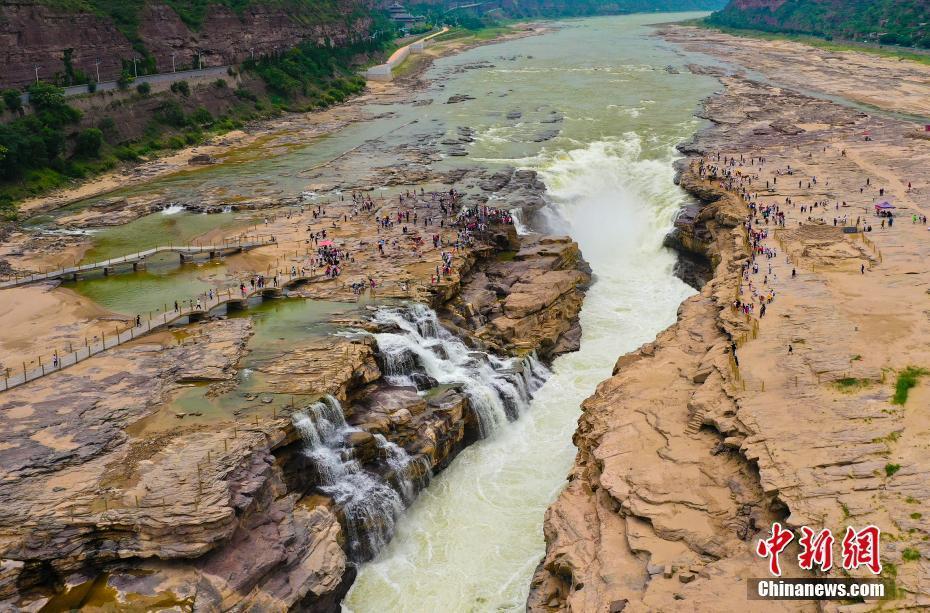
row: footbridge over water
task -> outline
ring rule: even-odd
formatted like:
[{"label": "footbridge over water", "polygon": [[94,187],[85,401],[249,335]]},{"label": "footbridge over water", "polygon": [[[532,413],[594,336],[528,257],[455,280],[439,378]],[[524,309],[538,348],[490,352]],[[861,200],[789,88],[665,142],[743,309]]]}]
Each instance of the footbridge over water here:
[{"label": "footbridge over water", "polygon": [[243,251],[276,243],[274,236],[251,238],[240,238],[226,240],[219,244],[208,245],[194,244],[179,245],[169,244],[103,261],[79,265],[25,275],[16,275],[0,282],[0,289],[6,289],[42,281],[57,279],[70,279],[77,280],[81,274],[102,270],[104,275],[109,275],[119,267],[130,266],[134,271],[144,264],[146,258],[161,253],[172,252],[178,254],[182,262],[187,261],[201,254],[208,254],[211,259],[220,256]]},{"label": "footbridge over water", "polygon": [[[213,311],[224,306],[229,310],[248,308],[250,301],[283,297],[288,289],[304,283],[328,279],[326,275],[316,270],[299,270],[292,274],[278,274],[276,283],[270,279],[271,284],[260,287],[230,288],[203,293],[197,299],[177,304],[174,310],[171,305],[165,305],[164,311],[138,317],[121,328],[117,326],[112,334],[86,339],[83,346],[70,345],[68,351],[54,354],[43,362],[42,358],[21,363],[21,368],[8,368],[0,374],[0,391],[4,391],[74,365],[100,353],[175,324],[203,319]],[[17,364],[13,359],[8,364]]]}]

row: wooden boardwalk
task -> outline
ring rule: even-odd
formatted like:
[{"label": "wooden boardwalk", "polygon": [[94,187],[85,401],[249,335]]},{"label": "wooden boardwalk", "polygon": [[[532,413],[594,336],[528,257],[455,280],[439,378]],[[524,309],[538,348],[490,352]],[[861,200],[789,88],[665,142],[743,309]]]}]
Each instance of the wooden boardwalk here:
[{"label": "wooden boardwalk", "polygon": [[179,304],[177,310],[168,309],[164,312],[142,316],[121,330],[94,340],[62,354],[57,353],[52,356],[49,363],[44,363],[40,357],[37,366],[29,367],[36,361],[22,363],[21,369],[8,368],[2,375],[0,382],[0,391],[5,391],[76,364],[102,352],[167,327],[182,320],[195,321],[208,315],[210,311],[224,305],[228,308],[247,308],[249,300],[253,298],[274,298],[282,296],[287,288],[325,277],[311,269],[308,273],[299,271],[295,274],[278,275],[278,285],[267,285],[250,289],[246,284],[246,290],[230,289],[210,293],[201,294],[197,300]]},{"label": "wooden boardwalk", "polygon": [[0,282],[0,289],[6,289],[42,281],[72,277],[77,278],[80,274],[100,270],[109,275],[117,266],[132,265],[134,270],[150,256],[161,253],[170,252],[178,253],[182,260],[201,254],[207,253],[212,258],[223,254],[234,253],[276,243],[274,237],[269,237],[239,238],[235,240],[227,240],[220,244],[210,245],[175,245],[169,244],[103,261],[21,276],[17,276]]}]

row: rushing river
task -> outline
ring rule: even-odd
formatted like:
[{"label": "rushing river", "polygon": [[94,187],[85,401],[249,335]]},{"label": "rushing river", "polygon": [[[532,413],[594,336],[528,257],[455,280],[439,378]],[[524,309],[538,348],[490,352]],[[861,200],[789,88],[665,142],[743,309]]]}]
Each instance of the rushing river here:
[{"label": "rushing river", "polygon": [[[584,332],[580,351],[556,359],[553,376],[540,389],[523,417],[462,452],[452,465],[439,475],[399,521],[394,539],[375,560],[364,565],[344,607],[352,611],[480,611],[523,610],[532,574],[544,551],[542,524],[544,511],[562,487],[575,453],[571,440],[581,403],[610,372],[618,356],[649,340],[674,321],[679,303],[693,291],[673,276],[674,256],[662,248],[662,241],[684,196],[673,183],[674,147],[701,126],[692,114],[702,98],[714,92],[716,81],[686,72],[687,59],[653,36],[648,23],[681,19],[683,15],[640,15],[566,22],[563,29],[547,35],[482,48],[439,62],[432,71],[438,75],[455,67],[486,60],[495,67],[460,72],[446,82],[444,94],[469,93],[478,99],[456,106],[454,122],[477,129],[477,142],[470,152],[472,161],[510,164],[538,170],[546,182],[554,210],[547,216],[553,231],[573,235],[597,276],[580,315]],[[515,108],[525,117],[554,110],[565,115],[560,136],[536,147],[526,144],[536,127],[503,119]]]},{"label": "rushing river", "polygon": [[[474,142],[464,146],[468,157],[447,156],[434,165],[439,170],[460,165],[515,166],[537,170],[547,185],[551,207],[529,223],[575,237],[596,276],[580,316],[584,331],[581,350],[555,360],[553,373],[515,420],[496,419],[485,440],[465,450],[398,519],[393,540],[370,562],[364,563],[344,606],[353,612],[523,610],[532,573],[544,552],[542,525],[544,511],[561,489],[575,453],[571,440],[581,403],[610,372],[618,356],[637,347],[674,321],[678,304],[693,291],[673,276],[674,255],[662,249],[662,240],[685,196],[673,183],[674,147],[700,127],[693,110],[718,87],[715,79],[690,74],[684,65],[695,60],[651,35],[653,23],[691,18],[696,14],[653,14],[568,21],[549,34],[482,47],[436,62],[428,75],[433,84],[419,94],[420,104],[369,105],[372,118],[308,142],[293,142],[272,151],[259,148],[225,156],[221,164],[164,178],[107,195],[111,197],[155,193],[168,205],[219,194],[240,200],[261,197],[315,198],[306,171],[362,147],[360,155],[341,159],[342,168],[312,181],[339,185],[338,172],[363,175],[368,168],[393,164],[396,147],[473,130]],[[112,309],[131,314],[158,308],[166,303],[231,281],[223,262],[185,267],[170,259],[154,261],[147,272],[77,282],[74,289]],[[259,221],[264,213],[207,215],[158,213],[124,226],[96,231],[91,258],[113,258],[135,245],[188,241],[206,232],[236,228]],[[340,444],[307,425],[306,432],[314,453],[331,456]],[[266,326],[312,317],[300,307],[265,312]],[[250,348],[257,352],[276,348],[259,334]],[[179,401],[204,405],[196,389]],[[456,93],[475,97],[459,104],[444,104]],[[325,403],[317,408],[318,417],[333,408]],[[94,199],[69,207],[74,210],[94,203]],[[330,420],[331,430],[347,429]]]}]

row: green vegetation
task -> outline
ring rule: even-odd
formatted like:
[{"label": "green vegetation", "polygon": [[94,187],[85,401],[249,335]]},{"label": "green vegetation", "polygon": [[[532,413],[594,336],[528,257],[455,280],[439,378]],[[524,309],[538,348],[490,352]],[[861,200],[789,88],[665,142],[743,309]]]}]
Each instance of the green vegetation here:
[{"label": "green vegetation", "polygon": [[318,46],[309,42],[303,43],[280,56],[247,61],[243,65],[244,71],[252,71],[262,78],[271,92],[283,100],[293,100],[299,97],[307,100],[307,108],[321,108],[344,101],[348,97],[363,90],[365,85],[364,79],[354,74],[352,67],[353,58],[361,56],[367,57],[384,51],[393,36],[385,33],[373,39],[343,47]]},{"label": "green vegetation", "polygon": [[731,3],[724,9],[711,15],[707,20],[711,25],[732,28],[759,30],[768,32],[815,36],[828,40],[838,39],[930,49],[930,28],[926,27],[930,19],[930,4],[922,0],[847,0],[843,2],[828,0],[788,0],[773,11],[769,7],[740,8]]},{"label": "green vegetation", "polygon": [[[362,2],[358,2],[356,10],[346,12],[339,0],[161,0],[175,11],[183,23],[194,31],[200,30],[211,7],[215,11],[217,7],[226,7],[241,18],[249,8],[265,6],[279,7],[295,21],[305,24],[349,23],[365,15]],[[159,70],[139,34],[140,19],[147,0],[39,0],[56,9],[74,12],[88,12],[111,20],[144,59],[138,66],[139,74],[151,74]],[[55,82],[66,85],[87,82],[87,76],[72,69],[69,74],[67,58],[63,58],[65,71]],[[195,67],[196,59],[191,58],[191,66]],[[130,61],[128,67],[133,68]]]},{"label": "green vegetation", "polygon": [[922,514],[918,512],[915,512],[910,514],[910,518],[913,519],[918,520],[922,518]]},{"label": "green vegetation", "polygon": [[890,477],[900,470],[901,466],[898,464],[889,463],[885,465],[885,470],[886,476]]},{"label": "green vegetation", "polygon": [[841,391],[847,392],[851,392],[867,386],[871,383],[868,380],[849,377],[845,377],[837,380],[835,383],[836,387]]},{"label": "green vegetation", "polygon": [[545,18],[572,17],[642,12],[670,11],[713,10],[722,8],[726,0],[526,0],[520,0],[506,3],[499,9],[489,11],[487,6],[477,6],[470,10],[466,9],[446,10],[451,2],[441,3],[413,0],[407,4],[412,13],[425,16],[429,23],[455,26],[473,30],[489,25],[489,20],[508,18],[522,19],[529,18]]},{"label": "green vegetation", "polygon": [[[66,147],[66,129],[80,119],[81,113],[65,103],[63,90],[50,84],[38,83],[29,87],[30,102],[34,112],[16,119],[6,124],[0,124],[0,181],[11,182],[32,178],[41,183],[47,183],[50,177],[33,173],[51,167],[60,172],[80,172],[70,167],[64,158]],[[15,196],[8,193],[0,193],[0,216],[8,218],[16,214],[11,204]]]},{"label": "green vegetation", "polygon": [[134,80],[134,77],[127,70],[123,70],[120,75],[117,79],[117,87],[121,90],[126,90],[131,84]]},{"label": "green vegetation", "polygon": [[902,552],[902,558],[906,561],[915,561],[921,558],[921,555],[919,551],[913,548],[905,548]]},{"label": "green vegetation", "polygon": [[190,94],[190,89],[189,84],[184,80],[173,82],[169,89],[174,93],[176,93],[188,97]]},{"label": "green vegetation", "polygon": [[101,130],[97,128],[89,128],[79,132],[76,139],[75,154],[87,157],[98,157],[103,143],[103,134]]},{"label": "green vegetation", "polygon": [[688,23],[701,27],[708,27],[735,36],[765,40],[786,40],[800,43],[832,52],[841,52],[856,51],[884,57],[907,60],[930,65],[930,54],[920,51],[898,47],[882,46],[877,44],[861,43],[849,41],[832,41],[810,35],[783,33],[777,33],[765,31],[734,28],[712,24],[705,20],[696,20]]},{"label": "green vegetation", "polygon": [[929,370],[912,366],[906,368],[898,374],[894,395],[892,399],[892,404],[904,405],[908,399],[909,391],[916,386],[921,377],[930,374]]},{"label": "green vegetation", "polygon": [[2,98],[5,108],[13,113],[22,110],[21,92],[13,89],[7,89],[2,92]]},{"label": "green vegetation", "polygon": [[[113,167],[120,161],[138,161],[162,151],[174,150],[200,143],[211,134],[224,132],[242,127],[244,121],[277,115],[284,110],[302,111],[323,108],[341,102],[364,89],[365,81],[354,73],[353,62],[380,54],[393,41],[393,31],[386,27],[377,38],[345,47],[322,47],[305,43],[276,57],[247,62],[241,69],[247,84],[257,76],[263,80],[269,93],[267,98],[240,86],[230,96],[228,80],[220,78],[205,86],[215,91],[209,97],[222,96],[234,103],[217,117],[205,106],[193,106],[189,100],[198,100],[187,81],[173,82],[169,92],[157,94],[158,103],[142,136],[129,141],[125,140],[112,117],[100,119],[96,127],[78,128],[80,113],[66,103],[63,90],[55,85],[40,83],[30,87],[30,102],[34,112],[0,125],[0,217],[15,218],[15,202],[62,186],[72,180],[86,177]],[[1,95],[4,107],[16,110],[20,102],[20,92],[9,90]],[[140,83],[135,89],[141,97],[153,96],[149,83]],[[120,80],[121,89],[127,90],[134,79],[125,69]],[[114,108],[134,101],[125,97],[111,102]]]}]

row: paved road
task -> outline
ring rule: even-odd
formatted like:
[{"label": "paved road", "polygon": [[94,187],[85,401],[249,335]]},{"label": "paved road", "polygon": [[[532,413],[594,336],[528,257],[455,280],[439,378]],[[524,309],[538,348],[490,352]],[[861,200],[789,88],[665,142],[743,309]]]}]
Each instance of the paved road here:
[{"label": "paved road", "polygon": [[[134,79],[131,88],[141,83],[171,83],[188,79],[210,77],[220,78],[228,76],[228,65],[200,69],[180,71],[140,76]],[[87,84],[64,87],[65,96],[68,97],[90,93]],[[116,80],[97,83],[96,92],[110,91],[118,89]],[[21,97],[24,104],[29,104],[29,93],[24,93]]]}]

